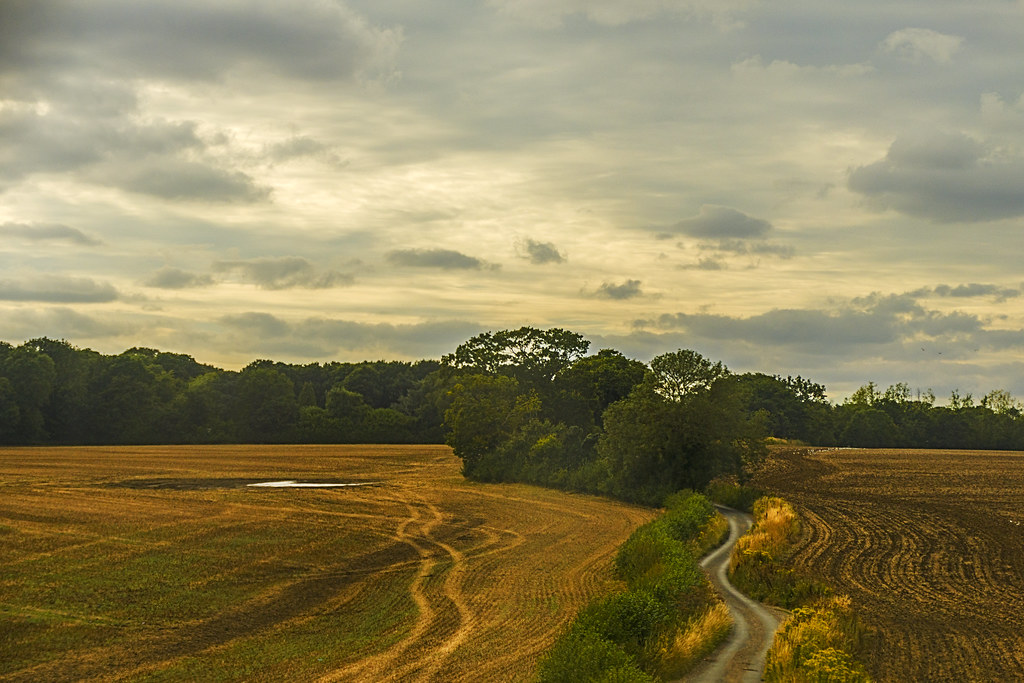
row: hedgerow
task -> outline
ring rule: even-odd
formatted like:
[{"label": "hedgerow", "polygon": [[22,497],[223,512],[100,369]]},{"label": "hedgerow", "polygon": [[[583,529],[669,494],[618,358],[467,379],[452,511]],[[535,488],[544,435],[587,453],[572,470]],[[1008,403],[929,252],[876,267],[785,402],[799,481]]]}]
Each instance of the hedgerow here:
[{"label": "hedgerow", "polygon": [[705,617],[715,608],[716,600],[697,562],[698,546],[709,527],[718,528],[720,541],[723,527],[717,520],[712,504],[701,495],[683,491],[666,498],[664,515],[636,530],[620,548],[615,559],[615,571],[625,584],[625,590],[598,599],[583,608],[539,665],[538,680],[544,683],[596,681],[656,681],[679,675],[703,653],[709,651],[728,631],[730,624],[722,619],[719,609],[711,620]]}]

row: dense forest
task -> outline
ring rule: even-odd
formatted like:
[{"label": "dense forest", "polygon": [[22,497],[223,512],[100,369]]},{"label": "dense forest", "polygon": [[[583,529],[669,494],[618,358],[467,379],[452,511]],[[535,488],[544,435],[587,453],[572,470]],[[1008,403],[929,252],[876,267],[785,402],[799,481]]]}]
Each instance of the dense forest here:
[{"label": "dense forest", "polygon": [[10,445],[200,443],[449,443],[462,459],[467,475],[488,480],[523,480],[642,499],[687,487],[699,487],[718,474],[739,473],[762,453],[765,436],[831,446],[1004,449],[1024,450],[1024,422],[1020,404],[1004,391],[994,390],[978,401],[954,392],[946,405],[937,405],[934,395],[898,383],[883,390],[869,382],[840,405],[828,402],[823,386],[805,379],[754,373],[737,374],[689,349],[666,353],[645,364],[608,348],[589,354],[589,342],[571,330],[524,328],[477,335],[440,360],[289,364],[258,359],[237,373],[202,364],[186,355],[137,347],[112,356],[42,337],[16,347],[0,341],[0,443]]}]

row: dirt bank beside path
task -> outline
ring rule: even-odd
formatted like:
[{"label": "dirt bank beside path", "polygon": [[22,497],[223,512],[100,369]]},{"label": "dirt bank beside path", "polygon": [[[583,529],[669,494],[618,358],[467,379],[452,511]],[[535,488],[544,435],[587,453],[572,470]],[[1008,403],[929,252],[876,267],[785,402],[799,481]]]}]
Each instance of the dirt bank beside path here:
[{"label": "dirt bank beside path", "polygon": [[742,594],[729,582],[727,574],[730,554],[738,539],[751,527],[753,520],[749,514],[721,506],[716,506],[729,522],[730,534],[726,542],[702,560],[701,564],[707,572],[717,592],[724,598],[734,622],[734,627],[729,637],[703,665],[689,675],[685,680],[694,683],[735,683],[761,680],[766,655],[780,622],[780,617],[768,608]]}]

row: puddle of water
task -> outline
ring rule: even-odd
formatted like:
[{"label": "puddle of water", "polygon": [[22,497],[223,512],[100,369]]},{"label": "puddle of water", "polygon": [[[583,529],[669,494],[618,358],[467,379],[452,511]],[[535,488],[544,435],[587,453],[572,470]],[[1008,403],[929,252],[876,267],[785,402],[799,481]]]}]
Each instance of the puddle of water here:
[{"label": "puddle of water", "polygon": [[378,482],[343,483],[322,483],[300,482],[292,480],[280,481],[254,483],[247,484],[248,487],[285,488],[320,488],[343,487],[370,486]]}]

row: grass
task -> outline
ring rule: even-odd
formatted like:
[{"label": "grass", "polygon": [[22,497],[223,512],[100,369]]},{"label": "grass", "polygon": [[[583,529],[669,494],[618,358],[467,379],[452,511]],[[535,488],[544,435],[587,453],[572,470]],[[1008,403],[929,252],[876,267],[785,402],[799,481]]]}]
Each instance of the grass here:
[{"label": "grass", "polygon": [[689,671],[717,648],[729,634],[733,623],[727,606],[722,602],[714,602],[703,611],[692,618],[659,653],[660,666],[657,673],[664,679],[668,680],[679,677]]},{"label": "grass", "polygon": [[787,566],[793,547],[800,534],[800,520],[794,507],[781,497],[762,497],[753,504],[754,525],[748,533],[739,539],[730,558],[730,579],[739,589],[755,599],[794,609],[790,618],[783,623],[776,635],[766,660],[764,680],[782,683],[864,683],[870,680],[854,656],[862,647],[864,632],[847,596],[834,595],[828,586],[802,577]]},{"label": "grass", "polygon": [[585,606],[540,664],[538,680],[544,683],[587,681],[655,681],[676,679],[688,671],[727,636],[732,624],[727,608],[717,599],[697,562],[698,557],[721,542],[728,532],[728,523],[703,495],[683,491],[666,499],[666,510],[660,517],[636,530],[618,550],[615,562],[616,572],[625,584],[624,589],[605,596]]},{"label": "grass", "polygon": [[[324,447],[220,447],[0,448],[0,678],[43,680],[313,680],[323,676],[362,680],[386,677],[390,668],[435,667],[439,678],[454,681],[494,678],[528,679],[539,655],[583,603],[617,584],[608,571],[617,545],[654,514],[649,510],[596,498],[519,485],[485,485],[465,481],[448,447]],[[333,490],[227,488],[217,482],[260,478],[382,481],[381,486]],[[132,481],[174,483],[167,488],[131,488]],[[357,669],[370,661],[369,673]]]},{"label": "grass", "polygon": [[847,596],[832,596],[816,600],[808,607],[796,609],[780,629],[766,659],[765,681],[801,683],[866,683],[870,680],[863,667],[852,655],[861,647],[864,632]]}]

